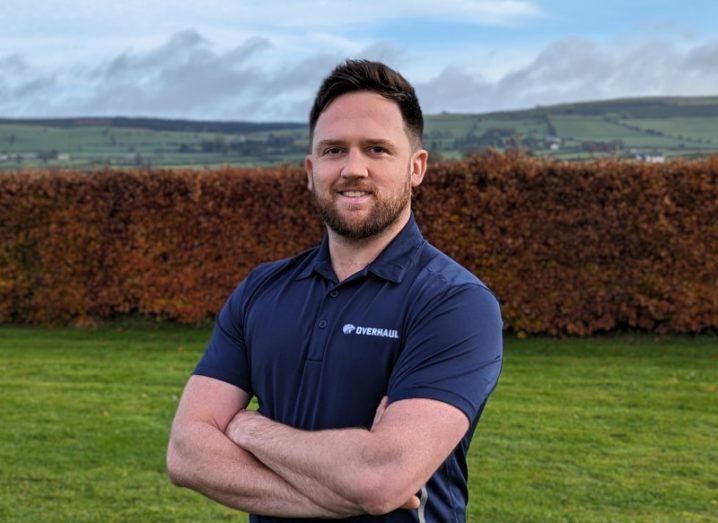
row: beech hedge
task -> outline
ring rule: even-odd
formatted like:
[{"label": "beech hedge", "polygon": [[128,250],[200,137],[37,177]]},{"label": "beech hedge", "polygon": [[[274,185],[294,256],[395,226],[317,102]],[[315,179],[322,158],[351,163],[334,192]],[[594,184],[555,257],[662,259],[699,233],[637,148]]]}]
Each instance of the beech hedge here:
[{"label": "beech hedge", "polygon": [[[492,153],[454,163],[432,164],[414,199],[415,216],[426,238],[479,276],[495,292],[501,303],[506,328],[517,332],[580,335],[628,327],[663,333],[694,333],[718,328],[718,157],[653,164],[609,160],[571,163]],[[310,201],[302,168],[291,166],[277,168],[194,170],[105,170],[89,172],[45,171],[0,174],[0,322],[49,323],[85,322],[131,312],[190,324],[205,321],[217,312],[230,292],[255,264],[293,255],[320,242],[323,230]]]}]

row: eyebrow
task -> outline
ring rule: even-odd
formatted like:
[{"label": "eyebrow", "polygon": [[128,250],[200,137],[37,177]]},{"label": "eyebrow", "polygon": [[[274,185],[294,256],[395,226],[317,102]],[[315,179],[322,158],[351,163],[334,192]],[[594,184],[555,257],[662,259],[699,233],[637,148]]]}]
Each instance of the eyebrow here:
[{"label": "eyebrow", "polygon": [[318,149],[329,146],[343,145],[345,142],[341,140],[322,140],[317,143],[316,147]]},{"label": "eyebrow", "polygon": [[[369,139],[362,140],[362,144],[373,145],[379,145],[384,146],[388,148],[394,148],[395,144],[391,141],[379,138],[371,138]],[[316,146],[318,150],[319,149],[330,146],[344,146],[347,142],[346,140],[336,139],[326,139],[318,142]]]}]

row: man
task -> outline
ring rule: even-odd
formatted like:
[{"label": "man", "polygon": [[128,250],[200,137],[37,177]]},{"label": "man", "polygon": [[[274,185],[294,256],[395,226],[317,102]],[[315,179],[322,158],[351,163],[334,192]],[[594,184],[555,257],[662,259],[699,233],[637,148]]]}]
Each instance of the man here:
[{"label": "man", "polygon": [[[464,521],[468,498],[466,453],[481,412],[498,379],[502,363],[501,318],[496,298],[478,279],[423,239],[411,212],[411,190],[422,182],[429,154],[422,148],[423,117],[413,89],[402,76],[380,63],[359,60],[340,65],[323,81],[310,115],[311,150],[305,161],[308,185],[328,232],[320,246],[292,258],[258,266],[234,291],[218,315],[212,338],[185,390],[174,421],[168,452],[168,473],[175,484],[188,487],[222,503],[251,513],[251,522],[357,517],[352,521],[423,522]],[[252,395],[258,399],[259,412],[245,410]]]}]

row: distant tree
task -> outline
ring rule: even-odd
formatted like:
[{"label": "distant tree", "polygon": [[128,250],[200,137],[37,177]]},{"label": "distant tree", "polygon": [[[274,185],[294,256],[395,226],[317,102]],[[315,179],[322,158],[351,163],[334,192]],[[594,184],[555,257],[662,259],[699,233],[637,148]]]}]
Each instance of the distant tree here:
[{"label": "distant tree", "polygon": [[58,159],[57,158],[59,154],[59,151],[55,149],[48,151],[42,151],[38,153],[38,158],[44,162],[46,164],[48,160]]},{"label": "distant tree", "polygon": [[12,146],[16,141],[16,135],[13,133],[11,133],[8,137],[8,144]]}]

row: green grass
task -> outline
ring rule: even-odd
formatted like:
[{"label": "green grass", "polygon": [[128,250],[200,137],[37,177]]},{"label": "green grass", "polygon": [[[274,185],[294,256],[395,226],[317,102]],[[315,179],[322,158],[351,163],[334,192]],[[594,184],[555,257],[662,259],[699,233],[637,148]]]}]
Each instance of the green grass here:
[{"label": "green grass", "polygon": [[[718,337],[679,338],[629,334],[585,339],[507,339],[502,381],[487,407],[470,450],[470,521],[718,521]],[[0,521],[245,521],[244,517],[189,491],[170,486],[163,469],[169,427],[182,387],[203,349],[211,329],[165,325],[114,324],[93,331],[2,326],[0,334]]]},{"label": "green grass", "polygon": [[575,115],[561,115],[550,117],[551,122],[555,127],[558,136],[572,139],[577,141],[586,140],[600,140],[607,141],[618,139],[628,140],[643,137],[643,133],[609,122],[605,121],[599,117],[591,117]]},{"label": "green grass", "polygon": [[[654,151],[668,156],[702,157],[718,150],[718,97],[670,98],[642,98],[570,104],[484,114],[451,114],[425,115],[425,144],[448,159],[461,158],[476,140],[490,130],[501,129],[528,140],[521,147],[530,149],[534,155],[580,161],[601,156],[584,149],[583,142],[609,142],[620,139],[622,146],[617,152],[620,157],[634,157],[633,149]],[[301,162],[307,149],[308,127],[278,122],[273,130],[255,126],[240,126],[244,131],[209,132],[207,122],[184,122],[180,128],[176,122],[156,122],[149,128],[144,120],[127,120],[122,124],[135,127],[114,126],[105,118],[73,124],[63,128],[51,125],[28,125],[26,121],[0,121],[0,172],[37,168],[60,169],[87,169],[108,165],[112,167],[132,167],[139,164],[157,167],[241,165],[248,166]],[[264,146],[241,155],[235,148],[226,155],[203,152],[203,141],[213,141],[219,137],[231,143],[243,139],[265,142]],[[290,139],[294,146],[290,153],[280,154],[266,144],[271,135]],[[564,139],[560,151],[551,150],[544,140],[555,133]],[[513,146],[508,140],[502,143],[491,142],[505,149]],[[54,151],[62,154],[64,159],[52,158]]]},{"label": "green grass", "polygon": [[692,140],[704,140],[711,143],[718,138],[718,119],[707,117],[703,118],[699,117],[690,117],[682,118],[676,117],[665,119],[646,119],[624,120],[625,123],[647,129],[651,129],[665,133],[671,136],[683,136]]}]

